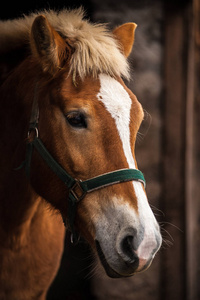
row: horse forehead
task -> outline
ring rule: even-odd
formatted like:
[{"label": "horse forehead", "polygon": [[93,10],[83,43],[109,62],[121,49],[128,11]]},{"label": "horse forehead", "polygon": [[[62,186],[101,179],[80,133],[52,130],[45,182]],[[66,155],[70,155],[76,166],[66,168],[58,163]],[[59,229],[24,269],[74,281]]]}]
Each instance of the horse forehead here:
[{"label": "horse forehead", "polygon": [[135,163],[132,154],[130,139],[131,135],[130,128],[130,121],[131,113],[132,101],[129,95],[123,86],[116,80],[106,75],[103,74],[99,76],[100,82],[100,90],[97,96],[98,100],[102,102],[105,106],[105,107],[109,112],[114,120],[118,131],[119,136],[121,140],[125,156],[128,164],[130,168],[135,168]]},{"label": "horse forehead", "polygon": [[126,125],[130,124],[131,120],[135,121],[131,123],[133,126],[131,126],[130,130],[136,133],[137,132],[142,121],[144,117],[144,112],[142,106],[138,101],[136,97],[124,84],[117,80],[105,74],[100,74],[99,77],[100,88],[97,94],[97,99],[102,102],[113,118],[117,123],[122,125],[124,120]]},{"label": "horse forehead", "polygon": [[128,121],[129,123],[130,116],[130,112],[132,104],[132,101],[128,93],[119,81],[109,76],[104,74],[100,74],[99,76],[100,84],[100,89],[98,94],[97,95],[97,99],[104,103],[104,104],[106,108],[114,119],[120,119],[124,121]]}]

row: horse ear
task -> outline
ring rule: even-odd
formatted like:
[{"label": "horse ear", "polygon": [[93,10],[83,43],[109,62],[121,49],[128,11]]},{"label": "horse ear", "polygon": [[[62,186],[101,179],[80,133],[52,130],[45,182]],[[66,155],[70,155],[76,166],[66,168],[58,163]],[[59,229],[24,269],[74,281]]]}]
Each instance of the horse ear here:
[{"label": "horse ear", "polygon": [[66,61],[71,53],[71,49],[64,40],[52,27],[49,23],[45,16],[41,15],[36,17],[33,23],[31,31],[31,47],[33,55],[37,58],[39,62],[42,66],[43,71],[51,73],[52,75],[61,68]]},{"label": "horse ear", "polygon": [[134,42],[135,30],[137,26],[135,23],[126,23],[122,25],[113,30],[113,33],[119,42],[121,46],[125,56],[127,57],[130,55],[132,48]]}]

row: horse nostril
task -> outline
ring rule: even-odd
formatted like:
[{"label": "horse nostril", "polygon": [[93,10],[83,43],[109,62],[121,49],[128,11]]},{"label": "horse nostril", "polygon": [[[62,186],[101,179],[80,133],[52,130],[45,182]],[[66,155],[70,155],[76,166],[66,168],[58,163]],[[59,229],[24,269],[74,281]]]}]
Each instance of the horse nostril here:
[{"label": "horse nostril", "polygon": [[132,236],[127,236],[122,240],[121,245],[121,249],[123,253],[128,260],[126,260],[132,263],[138,260],[138,258],[134,251],[134,237]]}]

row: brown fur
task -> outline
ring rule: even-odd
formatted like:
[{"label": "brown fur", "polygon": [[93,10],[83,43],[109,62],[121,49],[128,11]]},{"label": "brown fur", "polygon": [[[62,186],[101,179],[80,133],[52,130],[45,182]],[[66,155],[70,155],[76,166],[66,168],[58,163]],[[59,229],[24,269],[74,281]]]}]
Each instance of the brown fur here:
[{"label": "brown fur", "polygon": [[[24,160],[25,150],[25,142],[27,123],[30,113],[30,96],[24,98],[22,102],[19,100],[23,93],[29,94],[28,90],[33,88],[33,84],[30,81],[30,73],[28,76],[26,65],[19,70],[21,75],[14,74],[4,84],[1,88],[2,96],[0,104],[1,110],[0,123],[5,129],[1,134],[1,142],[0,146],[1,160],[0,187],[0,193],[1,197],[0,202],[0,299],[18,300],[21,299],[45,299],[46,292],[58,269],[63,249],[64,227],[60,215],[44,200],[36,194],[28,182],[23,170],[19,171],[13,170]],[[23,92],[16,87],[27,80],[26,88]],[[11,85],[15,89],[10,89]]]},{"label": "brown fur", "polygon": [[[72,176],[84,179],[113,170],[128,166],[122,150],[117,131],[110,116],[96,98],[99,88],[99,81],[95,78],[94,74],[103,70],[93,62],[93,69],[86,69],[85,74],[78,66],[77,86],[74,85],[74,79],[69,70],[75,71],[74,62],[79,60],[72,58],[76,51],[71,44],[66,43],[63,34],[58,34],[64,26],[62,22],[66,12],[61,12],[57,14],[52,11],[44,14],[50,17],[50,21],[59,25],[55,30],[45,16],[33,16],[17,21],[5,23],[1,28],[5,44],[0,50],[1,53],[12,50],[28,40],[30,33],[31,49],[30,56],[12,70],[0,87],[1,100],[0,105],[0,122],[1,134],[0,155],[1,159],[0,192],[0,300],[14,300],[45,299],[46,292],[58,269],[63,249],[64,228],[60,214],[66,215],[67,209],[67,191],[65,186],[47,166],[37,152],[33,153],[30,178],[26,177],[24,169],[18,171],[14,170],[24,160],[28,127],[32,107],[33,97],[37,95],[40,113],[39,126],[39,135],[46,147],[55,158]],[[129,195],[134,194],[133,188],[128,182],[120,186],[110,187],[106,192],[98,191],[87,197],[79,205],[76,226],[90,243],[94,245],[94,231],[93,216],[98,214],[101,205],[108,206],[108,192],[114,194],[125,194],[129,200],[133,198]],[[86,136],[74,132],[66,122],[64,113],[83,107],[87,110],[93,121],[91,127]],[[134,95],[129,91],[134,104],[133,143],[142,118],[141,108]],[[111,38],[110,57],[113,56],[112,47],[121,55],[114,39],[106,32],[104,27],[95,25],[93,29],[95,38],[101,32],[106,40]],[[79,32],[91,26],[86,21],[82,21],[82,13],[77,11],[74,18],[79,25]],[[113,69],[112,61],[108,72],[114,74],[123,73],[121,69]],[[74,31],[72,16],[67,12],[71,24]],[[128,40],[130,44],[127,49],[132,47],[133,41]],[[105,197],[104,204],[101,200],[103,192]],[[71,43],[76,45],[76,41],[71,37]],[[35,92],[35,86],[38,81],[39,87]],[[33,18],[36,18],[30,31]],[[133,200],[130,205],[137,206]],[[110,124],[109,131],[105,124]],[[90,76],[85,75],[90,71]],[[8,24],[9,30],[5,29]]]},{"label": "brown fur", "polygon": [[121,26],[116,28],[113,32],[114,36],[115,34],[120,43],[122,49],[126,57],[128,57],[130,54],[131,53],[134,40],[135,30],[137,26],[135,23],[127,23]]}]

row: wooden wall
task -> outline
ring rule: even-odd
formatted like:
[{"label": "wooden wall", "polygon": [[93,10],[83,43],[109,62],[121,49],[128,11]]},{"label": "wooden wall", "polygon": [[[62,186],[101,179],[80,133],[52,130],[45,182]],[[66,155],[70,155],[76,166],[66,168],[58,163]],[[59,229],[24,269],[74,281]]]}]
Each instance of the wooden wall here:
[{"label": "wooden wall", "polygon": [[165,229],[169,232],[173,239],[173,247],[168,251],[163,252],[161,261],[162,277],[162,299],[177,299],[184,300],[186,296],[186,269],[185,226],[185,202],[186,198],[185,175],[186,135],[186,112],[187,90],[187,68],[188,46],[188,9],[187,4],[183,4],[170,1],[164,4],[164,33],[165,37],[164,48],[164,95],[165,99],[164,110],[163,150],[163,201],[161,205],[162,209],[165,213],[168,224],[165,224]]},{"label": "wooden wall", "polygon": [[200,274],[200,136],[199,132],[200,124],[200,0],[193,0],[190,14],[191,18],[189,24],[189,34],[188,57],[188,68],[187,72],[188,74],[187,83],[186,130],[186,172],[185,176],[186,184],[186,242],[187,264],[186,272],[187,272],[186,280],[187,286],[187,299],[191,300],[196,299],[194,300],[200,299],[200,286],[199,282]]},{"label": "wooden wall", "polygon": [[199,111],[200,100],[199,95],[199,60],[200,56],[199,47],[199,19],[200,13],[198,0],[193,1],[169,1],[164,5],[165,13],[165,46],[164,65],[165,99],[164,116],[165,120],[164,131],[164,144],[163,152],[164,162],[163,166],[164,170],[163,202],[162,206],[169,223],[175,224],[174,228],[166,224],[165,229],[169,230],[174,240],[174,244],[170,251],[164,252],[162,256],[162,299],[180,299],[195,300],[200,299],[200,292],[198,280],[200,269],[200,255],[199,251],[200,245],[200,191],[199,187],[200,173],[198,166],[200,162],[199,151],[199,135],[198,131],[200,118]]}]

